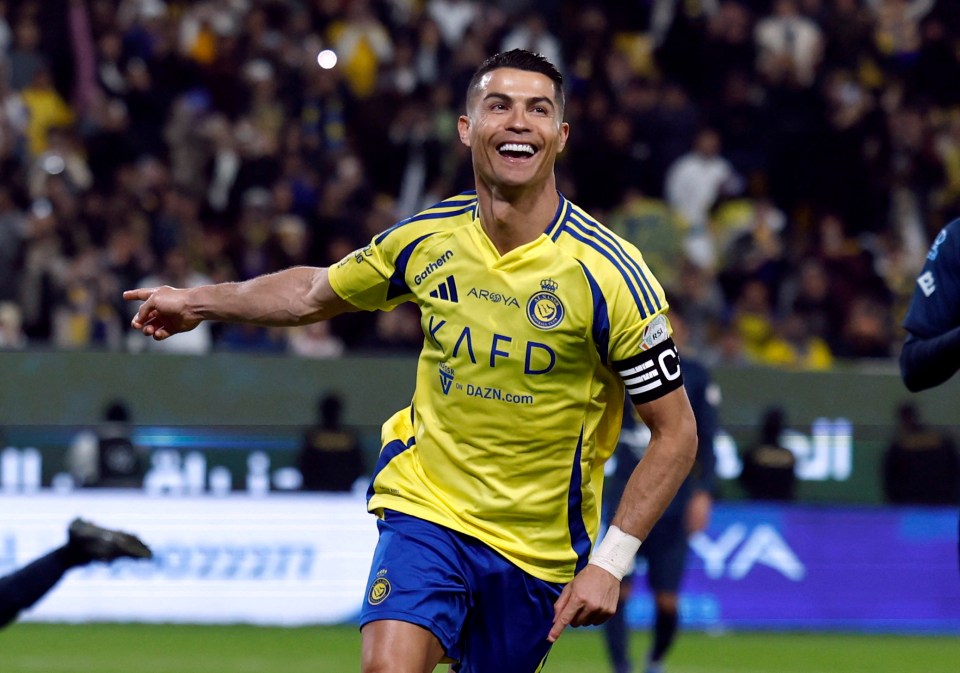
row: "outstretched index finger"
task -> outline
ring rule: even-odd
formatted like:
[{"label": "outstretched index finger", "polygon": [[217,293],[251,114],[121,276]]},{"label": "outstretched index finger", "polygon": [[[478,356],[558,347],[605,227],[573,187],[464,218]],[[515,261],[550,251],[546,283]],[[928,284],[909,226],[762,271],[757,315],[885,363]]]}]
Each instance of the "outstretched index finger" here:
[{"label": "outstretched index finger", "polygon": [[570,602],[571,591],[569,583],[564,589],[554,605],[555,615],[547,640],[552,643],[558,639],[566,627],[571,623],[573,616],[577,610]]},{"label": "outstretched index finger", "polygon": [[123,300],[135,300],[144,301],[150,297],[155,292],[157,288],[153,287],[154,288],[141,288],[123,291]]}]

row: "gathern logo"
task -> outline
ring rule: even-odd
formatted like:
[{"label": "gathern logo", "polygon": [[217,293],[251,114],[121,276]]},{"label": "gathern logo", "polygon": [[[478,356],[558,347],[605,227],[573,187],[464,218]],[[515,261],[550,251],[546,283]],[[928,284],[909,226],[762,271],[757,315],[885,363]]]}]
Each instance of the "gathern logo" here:
[{"label": "gathern logo", "polygon": [[435,260],[430,262],[424,267],[423,271],[417,274],[414,278],[415,284],[419,285],[425,280],[434,272],[443,266],[455,253],[451,250],[446,250]]},{"label": "gathern logo", "polygon": [[372,605],[379,605],[391,594],[392,587],[389,581],[384,577],[378,577],[372,584],[368,596],[368,602]]},{"label": "gathern logo", "polygon": [[555,293],[559,285],[553,279],[545,279],[540,282],[542,290],[532,295],[527,303],[527,313],[529,321],[536,327],[543,330],[554,329],[563,319],[565,312],[563,305]]}]

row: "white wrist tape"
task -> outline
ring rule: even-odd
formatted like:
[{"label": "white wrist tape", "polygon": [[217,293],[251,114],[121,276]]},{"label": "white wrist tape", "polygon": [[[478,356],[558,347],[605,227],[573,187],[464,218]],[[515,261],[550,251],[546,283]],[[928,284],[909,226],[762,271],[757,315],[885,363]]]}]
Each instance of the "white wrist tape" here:
[{"label": "white wrist tape", "polygon": [[609,572],[620,580],[633,569],[635,556],[641,545],[641,540],[626,533],[616,526],[610,526],[602,541],[595,550],[589,562],[600,567]]}]

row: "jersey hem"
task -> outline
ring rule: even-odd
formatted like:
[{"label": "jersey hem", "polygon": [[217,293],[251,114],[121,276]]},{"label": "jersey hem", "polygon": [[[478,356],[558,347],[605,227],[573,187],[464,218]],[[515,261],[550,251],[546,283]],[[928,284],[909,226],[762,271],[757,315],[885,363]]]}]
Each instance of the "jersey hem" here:
[{"label": "jersey hem", "polygon": [[549,570],[523,560],[516,555],[491,543],[478,531],[470,529],[451,517],[447,517],[433,509],[387,494],[376,494],[368,501],[368,511],[380,517],[383,509],[389,509],[422,519],[471,537],[485,545],[528,574],[538,579],[552,583],[565,584],[571,581],[574,575],[573,569],[577,563],[574,557],[570,562],[571,572],[567,574],[554,573]]}]

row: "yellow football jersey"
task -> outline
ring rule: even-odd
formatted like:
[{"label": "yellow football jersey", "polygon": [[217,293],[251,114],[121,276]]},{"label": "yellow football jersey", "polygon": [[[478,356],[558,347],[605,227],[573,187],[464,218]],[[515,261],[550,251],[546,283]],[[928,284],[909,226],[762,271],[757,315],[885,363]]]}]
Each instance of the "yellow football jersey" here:
[{"label": "yellow football jersey", "polygon": [[548,581],[566,582],[586,563],[598,527],[603,464],[615,448],[620,427],[624,385],[637,403],[655,398],[682,385],[679,362],[669,334],[664,294],[636,250],[561,196],[555,219],[540,238],[500,256],[480,224],[476,194],[470,191],[443,202],[392,227],[330,269],[330,281],[337,294],[362,310],[389,309],[404,301],[415,301],[421,310],[424,337],[412,405],[390,418],[383,426],[383,446],[372,481],[368,505],[374,513],[390,508],[437,523],[479,539],[531,574]]}]

